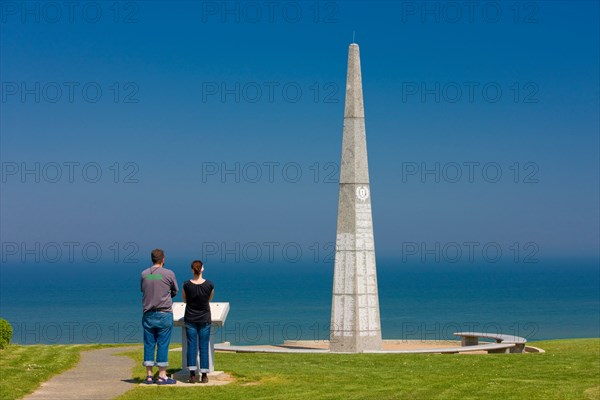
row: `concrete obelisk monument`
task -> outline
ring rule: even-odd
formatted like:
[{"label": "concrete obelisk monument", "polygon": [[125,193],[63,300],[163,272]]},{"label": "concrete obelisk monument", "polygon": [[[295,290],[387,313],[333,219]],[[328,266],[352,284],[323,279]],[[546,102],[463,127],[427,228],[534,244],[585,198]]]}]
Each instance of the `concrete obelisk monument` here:
[{"label": "concrete obelisk monument", "polygon": [[366,140],[359,47],[354,42],[349,48],[341,166],[334,275],[330,339],[330,351],[335,352],[359,352],[381,349],[381,332],[374,244]]}]

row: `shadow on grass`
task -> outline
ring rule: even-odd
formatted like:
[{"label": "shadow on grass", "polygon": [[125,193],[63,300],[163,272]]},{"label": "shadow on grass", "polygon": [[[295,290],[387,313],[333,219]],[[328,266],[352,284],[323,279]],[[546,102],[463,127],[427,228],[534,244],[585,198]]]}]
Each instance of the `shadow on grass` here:
[{"label": "shadow on grass", "polygon": [[[141,384],[145,382],[145,378],[138,377],[134,377],[130,379],[124,379],[120,381],[132,384]],[[166,372],[168,376],[170,376],[181,370],[178,368],[168,368]],[[159,373],[160,372],[156,371],[153,376],[153,378],[155,381],[158,379]]]}]

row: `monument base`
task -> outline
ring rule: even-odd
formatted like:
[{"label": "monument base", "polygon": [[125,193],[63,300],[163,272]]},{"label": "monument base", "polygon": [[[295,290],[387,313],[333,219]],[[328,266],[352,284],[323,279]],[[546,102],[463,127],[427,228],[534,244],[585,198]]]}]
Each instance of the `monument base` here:
[{"label": "monument base", "polygon": [[382,340],[380,336],[333,336],[329,344],[329,348],[332,353],[361,353],[367,351],[377,351],[382,349]]}]

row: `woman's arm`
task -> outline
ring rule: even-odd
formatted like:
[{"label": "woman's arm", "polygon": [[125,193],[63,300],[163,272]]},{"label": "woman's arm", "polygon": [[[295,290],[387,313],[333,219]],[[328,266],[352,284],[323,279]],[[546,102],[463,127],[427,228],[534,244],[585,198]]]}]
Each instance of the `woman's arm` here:
[{"label": "woman's arm", "polygon": [[211,292],[210,296],[209,297],[209,302],[213,300],[212,299],[214,295],[214,288]]}]

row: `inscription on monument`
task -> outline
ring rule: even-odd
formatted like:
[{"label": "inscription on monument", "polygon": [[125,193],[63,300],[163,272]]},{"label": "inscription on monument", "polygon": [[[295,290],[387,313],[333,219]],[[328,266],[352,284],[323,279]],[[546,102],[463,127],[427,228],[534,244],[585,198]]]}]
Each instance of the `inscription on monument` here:
[{"label": "inscription on monument", "polygon": [[362,201],[365,201],[369,196],[369,191],[368,187],[364,186],[358,186],[356,190],[356,194],[358,199]]}]

